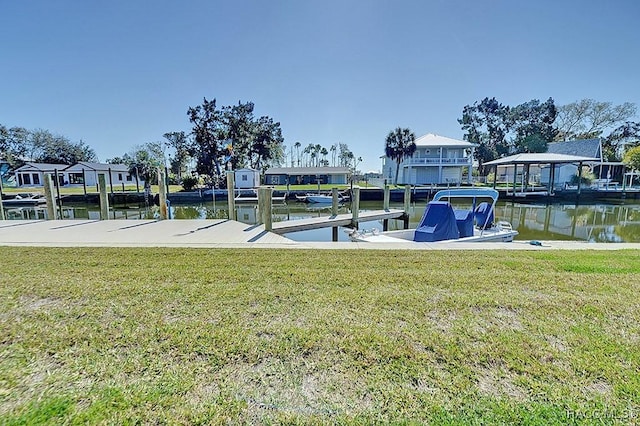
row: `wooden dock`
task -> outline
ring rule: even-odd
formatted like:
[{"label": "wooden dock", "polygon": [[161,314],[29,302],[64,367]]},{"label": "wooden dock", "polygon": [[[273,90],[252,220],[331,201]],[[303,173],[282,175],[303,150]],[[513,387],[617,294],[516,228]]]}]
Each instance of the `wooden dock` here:
[{"label": "wooden dock", "polygon": [[338,227],[357,226],[357,223],[364,222],[385,220],[394,219],[403,219],[405,215],[404,211],[400,209],[386,209],[388,210],[365,211],[359,212],[358,217],[355,224],[353,214],[349,213],[332,216],[308,218],[296,220],[277,222],[273,222],[271,232],[280,234],[324,228],[333,227]]}]

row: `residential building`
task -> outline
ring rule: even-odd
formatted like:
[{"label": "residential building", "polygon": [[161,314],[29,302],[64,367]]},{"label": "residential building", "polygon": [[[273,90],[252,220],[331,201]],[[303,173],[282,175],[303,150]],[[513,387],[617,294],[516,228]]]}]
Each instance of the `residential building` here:
[{"label": "residential building", "polygon": [[51,175],[53,181],[55,182],[56,178],[55,177],[57,174],[58,185],[64,185],[68,180],[68,176],[64,170],[70,165],[64,164],[52,164],[44,163],[28,162],[15,170],[15,180],[18,187],[40,187],[44,186],[45,175]]},{"label": "residential building", "polygon": [[135,176],[129,173],[128,165],[120,164],[91,163],[89,162],[78,162],[78,163],[65,169],[67,179],[66,183],[72,185],[85,185],[89,187],[98,187],[98,174],[104,174],[107,186],[111,186],[134,185],[143,186],[144,182],[140,181],[136,182]]},{"label": "residential building", "polygon": [[[473,164],[473,152],[475,144],[468,142],[445,137],[433,134],[427,134],[415,140],[417,148],[413,156],[405,159],[400,163],[397,180],[398,184],[422,185],[429,184],[455,184],[462,183],[464,178],[470,184]],[[395,183],[396,161],[384,155],[383,160],[383,175],[387,183]]]},{"label": "residential building", "polygon": [[265,185],[278,185],[315,184],[328,184],[345,185],[350,182],[351,170],[347,167],[276,167],[268,169],[265,173]]}]

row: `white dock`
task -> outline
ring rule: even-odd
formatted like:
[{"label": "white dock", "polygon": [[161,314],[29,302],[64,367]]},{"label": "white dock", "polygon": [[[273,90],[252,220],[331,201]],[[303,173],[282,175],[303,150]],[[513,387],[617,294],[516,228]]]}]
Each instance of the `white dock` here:
[{"label": "white dock", "polygon": [[228,248],[327,249],[412,250],[596,250],[640,249],[640,243],[592,243],[572,241],[544,241],[542,246],[530,245],[527,241],[474,243],[454,242],[426,243],[396,243],[392,244],[359,242],[298,242],[265,230],[263,225],[251,225],[229,220],[132,220],[123,219],[102,221],[94,220],[14,220],[0,221],[0,246],[61,247],[178,247],[201,248]]}]

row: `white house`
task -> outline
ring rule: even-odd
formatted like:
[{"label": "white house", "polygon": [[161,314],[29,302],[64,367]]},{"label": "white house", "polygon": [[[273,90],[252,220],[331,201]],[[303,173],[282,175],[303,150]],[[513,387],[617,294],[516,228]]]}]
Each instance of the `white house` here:
[{"label": "white house", "polygon": [[120,164],[111,164],[82,162],[78,163],[65,169],[68,178],[67,182],[71,185],[75,185],[98,186],[98,174],[104,174],[107,186],[135,185],[136,183],[141,186],[145,185],[143,181],[136,182],[136,178],[129,173],[128,165]]},{"label": "white house", "polygon": [[265,173],[265,184],[270,185],[287,185],[318,184],[331,184],[344,185],[349,183],[351,174],[351,170],[347,167],[275,167],[268,169]]},{"label": "white house", "polygon": [[[466,179],[470,184],[473,164],[473,152],[475,144],[468,142],[445,137],[433,134],[427,134],[415,140],[417,148],[412,158],[405,158],[400,164],[397,183],[414,185],[435,184],[461,183],[463,179],[463,173],[466,169]],[[394,183],[397,164],[395,160],[385,156],[383,160],[383,177],[389,183]]]},{"label": "white house", "polygon": [[257,170],[244,168],[240,169],[234,171],[235,188],[240,189],[245,189],[254,188],[260,186],[260,172]]},{"label": "white house", "polygon": [[40,187],[44,186],[44,178],[46,174],[51,175],[53,181],[55,182],[55,176],[57,175],[59,185],[64,185],[68,180],[68,179],[65,169],[69,167],[67,164],[52,164],[42,163],[28,162],[15,170],[15,180],[18,187]]}]

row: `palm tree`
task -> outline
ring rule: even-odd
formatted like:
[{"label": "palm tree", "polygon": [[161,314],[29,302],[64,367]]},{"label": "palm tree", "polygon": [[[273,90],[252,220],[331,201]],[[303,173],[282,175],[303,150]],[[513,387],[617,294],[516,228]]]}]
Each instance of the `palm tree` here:
[{"label": "palm tree", "polygon": [[301,142],[297,141],[298,142],[295,142],[294,146],[296,150],[297,156],[297,166],[300,167],[300,152],[299,150],[301,146]]},{"label": "palm tree", "polygon": [[400,165],[404,159],[412,157],[417,148],[415,141],[415,134],[407,128],[402,129],[399,127],[387,135],[385,143],[385,152],[386,156],[396,161],[396,170],[394,183],[397,184],[399,169]]},{"label": "palm tree", "polygon": [[322,156],[322,162],[321,162],[323,166],[328,165],[328,162],[326,158],[329,152],[325,147],[322,147],[320,151],[320,153]]},{"label": "palm tree", "polygon": [[322,147],[320,144],[316,144],[314,147],[315,156],[316,158],[316,162],[315,166],[318,167],[319,167],[320,159],[320,154]]},{"label": "palm tree", "polygon": [[332,166],[335,166],[336,156],[337,148],[336,144],[332,144],[334,145],[331,145],[330,149],[332,157]]}]

